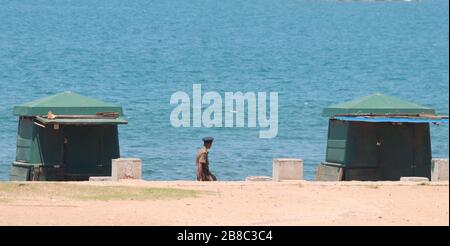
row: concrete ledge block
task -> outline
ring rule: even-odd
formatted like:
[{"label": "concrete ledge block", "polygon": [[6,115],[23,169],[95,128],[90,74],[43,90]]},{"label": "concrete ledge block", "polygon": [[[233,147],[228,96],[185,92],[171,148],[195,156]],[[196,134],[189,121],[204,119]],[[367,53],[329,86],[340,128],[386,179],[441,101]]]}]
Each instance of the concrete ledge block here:
[{"label": "concrete ledge block", "polygon": [[273,166],[272,179],[273,181],[290,180],[302,180],[303,178],[303,160],[299,159],[287,158],[275,158],[277,159],[273,159]]},{"label": "concrete ledge block", "polygon": [[112,177],[110,176],[91,176],[93,177],[89,177],[89,181],[99,182],[104,181],[112,181]]},{"label": "concrete ledge block", "polygon": [[317,166],[316,175],[316,181],[341,181],[343,178],[343,167],[342,165],[336,166],[338,165],[326,165],[322,163]]},{"label": "concrete ledge block", "polygon": [[427,182],[430,180],[426,177],[402,177],[401,176],[400,181],[411,182]]},{"label": "concrete ledge block", "polygon": [[432,159],[431,168],[431,180],[434,181],[448,181],[449,179],[449,159],[439,158],[435,158],[437,159]]},{"label": "concrete ledge block", "polygon": [[141,179],[142,177],[142,162],[140,159],[136,158],[120,158],[116,159],[112,159],[112,179],[113,181],[117,181],[121,179]]}]

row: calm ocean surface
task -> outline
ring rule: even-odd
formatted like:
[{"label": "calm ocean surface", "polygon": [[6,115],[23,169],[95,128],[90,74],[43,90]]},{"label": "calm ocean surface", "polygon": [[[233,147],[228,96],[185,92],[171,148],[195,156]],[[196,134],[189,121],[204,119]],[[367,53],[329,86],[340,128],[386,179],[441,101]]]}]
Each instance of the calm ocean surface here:
[{"label": "calm ocean surface", "polygon": [[[440,114],[449,114],[449,8],[447,0],[425,0],[417,2],[361,2],[268,0],[264,1],[220,0],[134,0],[130,1],[62,0],[45,1],[41,0],[0,1],[0,180],[8,180],[10,164],[15,158],[17,118],[11,114],[14,105],[64,91],[71,91],[122,105],[130,124],[119,127],[122,156],[143,158],[144,178],[150,180],[195,179],[195,151],[201,144],[201,138],[206,135],[214,136],[216,140],[210,155],[212,171],[222,180],[241,180],[250,175],[271,175],[271,162],[273,157],[295,157],[304,159],[306,179],[313,179],[316,164],[324,160],[327,131],[327,118],[321,117],[321,110],[326,106],[377,92],[398,97],[436,108]],[[171,94],[182,89],[192,95],[193,83],[201,83],[204,91],[232,92],[239,91],[274,91],[279,93],[279,135],[272,139],[258,139],[259,128],[171,128],[169,117],[174,105],[169,104]],[[432,126],[433,157],[448,157],[449,125]]]}]

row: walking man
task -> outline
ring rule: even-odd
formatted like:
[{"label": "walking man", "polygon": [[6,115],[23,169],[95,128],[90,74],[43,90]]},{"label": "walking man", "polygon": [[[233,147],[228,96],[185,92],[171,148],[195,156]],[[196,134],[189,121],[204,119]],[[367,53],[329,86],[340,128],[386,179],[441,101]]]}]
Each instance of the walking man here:
[{"label": "walking man", "polygon": [[202,139],[204,143],[202,148],[198,150],[196,157],[197,173],[197,180],[200,181],[215,181],[217,180],[215,176],[210,172],[209,167],[208,152],[212,145],[214,138],[210,137],[206,137]]}]

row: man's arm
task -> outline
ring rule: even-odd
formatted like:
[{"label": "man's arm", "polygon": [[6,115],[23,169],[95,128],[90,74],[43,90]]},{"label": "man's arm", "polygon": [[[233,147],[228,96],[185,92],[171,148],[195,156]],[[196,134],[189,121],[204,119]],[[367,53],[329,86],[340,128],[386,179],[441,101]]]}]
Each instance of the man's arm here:
[{"label": "man's arm", "polygon": [[204,174],[203,171],[203,164],[204,166],[207,162],[206,158],[207,158],[205,153],[202,153],[200,156],[197,164],[198,168],[197,173],[198,177],[200,177],[200,180],[205,180]]},{"label": "man's arm", "polygon": [[200,181],[204,180],[203,173],[203,163],[199,161],[199,163],[197,163],[198,168],[197,171],[197,177],[199,177]]}]

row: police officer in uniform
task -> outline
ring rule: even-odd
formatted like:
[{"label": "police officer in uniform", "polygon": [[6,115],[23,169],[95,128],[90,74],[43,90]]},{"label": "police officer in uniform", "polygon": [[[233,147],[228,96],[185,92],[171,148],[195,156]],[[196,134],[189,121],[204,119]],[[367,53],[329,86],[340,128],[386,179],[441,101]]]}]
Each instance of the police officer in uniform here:
[{"label": "police officer in uniform", "polygon": [[215,181],[217,180],[215,176],[210,172],[209,167],[208,152],[212,145],[214,138],[210,137],[206,137],[202,139],[204,143],[204,144],[202,148],[198,150],[196,157],[197,173],[197,180],[200,181]]}]

